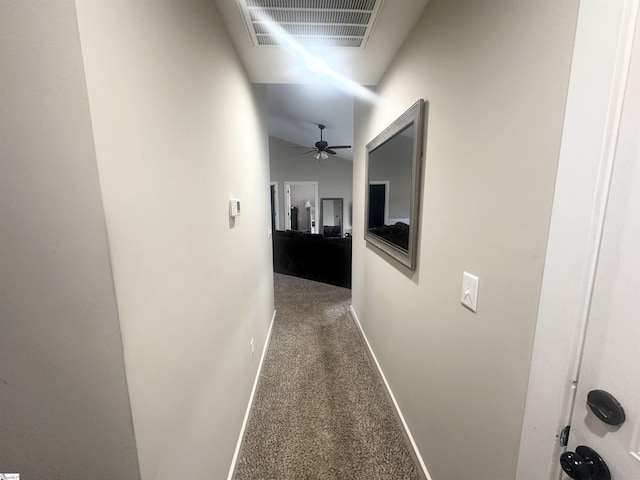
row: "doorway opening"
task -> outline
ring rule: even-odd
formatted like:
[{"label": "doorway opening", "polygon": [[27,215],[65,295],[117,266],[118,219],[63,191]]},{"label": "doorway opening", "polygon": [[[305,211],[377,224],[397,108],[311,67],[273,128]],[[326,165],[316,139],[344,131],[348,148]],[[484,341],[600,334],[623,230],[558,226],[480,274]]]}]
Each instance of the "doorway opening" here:
[{"label": "doorway opening", "polygon": [[319,203],[318,194],[318,182],[300,181],[285,181],[284,185],[285,197],[285,230],[291,230],[312,233],[318,233],[317,208]]},{"label": "doorway opening", "polygon": [[370,181],[369,184],[369,214],[368,223],[369,227],[378,227],[390,224],[389,223],[389,181]]},{"label": "doorway opening", "polygon": [[271,231],[274,232],[281,229],[280,224],[279,205],[278,186],[278,182],[270,182],[270,191],[271,213]]}]

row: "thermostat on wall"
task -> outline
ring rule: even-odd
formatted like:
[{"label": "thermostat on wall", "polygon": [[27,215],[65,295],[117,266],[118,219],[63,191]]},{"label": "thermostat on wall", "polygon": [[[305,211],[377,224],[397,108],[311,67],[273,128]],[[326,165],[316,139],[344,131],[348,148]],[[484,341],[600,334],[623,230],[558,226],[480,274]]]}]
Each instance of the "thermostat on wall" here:
[{"label": "thermostat on wall", "polygon": [[240,215],[241,211],[240,200],[238,199],[232,199],[234,198],[230,199],[230,216],[232,217],[236,217]]}]

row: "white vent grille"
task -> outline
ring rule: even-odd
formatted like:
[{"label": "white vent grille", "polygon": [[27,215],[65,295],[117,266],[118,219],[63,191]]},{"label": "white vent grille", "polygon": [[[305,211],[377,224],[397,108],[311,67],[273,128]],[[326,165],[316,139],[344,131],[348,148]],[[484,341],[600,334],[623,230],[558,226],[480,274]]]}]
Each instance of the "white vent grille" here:
[{"label": "white vent grille", "polygon": [[264,9],[258,10],[252,9],[250,12],[252,23],[266,22],[264,23],[274,22],[280,24],[285,24],[296,23],[309,25],[310,24],[344,24],[367,25],[371,17],[371,13],[367,12],[349,12],[318,10],[272,10]]},{"label": "white vent grille", "polygon": [[[285,32],[293,36],[313,36],[346,37],[363,37],[366,32],[366,27],[362,26],[346,25],[316,25],[294,24],[285,24],[281,26]],[[256,24],[254,28],[257,35],[272,35],[270,30],[265,24]]]},{"label": "white vent grille", "polygon": [[344,10],[373,10],[375,4],[375,0],[246,0],[247,7],[268,8],[306,9]]},{"label": "white vent grille", "polygon": [[287,42],[275,32],[281,30],[290,36],[301,45],[311,47],[321,46],[326,47],[338,47],[361,48],[365,46],[383,0],[238,0],[254,46],[276,46]]},{"label": "white vent grille", "polygon": [[[296,37],[296,40],[302,45],[314,47],[360,47],[362,40],[356,38],[334,37]],[[270,35],[258,35],[258,41],[260,45],[281,45],[282,43],[278,37]]]}]

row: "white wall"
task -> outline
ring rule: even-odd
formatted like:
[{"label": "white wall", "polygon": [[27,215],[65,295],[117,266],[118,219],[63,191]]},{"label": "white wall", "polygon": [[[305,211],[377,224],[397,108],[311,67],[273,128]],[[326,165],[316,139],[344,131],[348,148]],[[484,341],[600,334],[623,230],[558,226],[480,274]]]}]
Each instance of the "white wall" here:
[{"label": "white wall", "polygon": [[[134,2],[126,1],[93,2],[77,0],[78,18],[96,146],[123,337],[124,351],[142,477],[146,480],[224,478],[227,474],[273,310],[271,244],[267,233],[270,225],[268,139],[263,116],[264,89],[251,87],[211,0]],[[229,197],[240,198],[243,212],[233,224],[229,217]],[[255,358],[251,358],[249,342],[253,336],[257,347]]]},{"label": "white wall", "polygon": [[[372,106],[360,104],[356,107],[354,177],[354,244],[353,305],[388,379],[433,479],[514,480],[517,457],[561,136],[578,2],[432,0],[379,86],[380,101]],[[422,96],[429,102],[417,271],[410,272],[363,243],[364,217],[364,145]],[[478,311],[476,315],[460,305],[461,276],[465,270],[480,276]]]},{"label": "white wall", "polygon": [[20,473],[23,479],[99,480],[140,478],[122,352],[122,343],[112,276],[75,9],[73,1],[4,0],[0,2],[0,472]]},{"label": "white wall", "polygon": [[[302,155],[305,150],[300,150],[298,145],[293,144],[275,137],[269,137],[269,150],[271,174],[271,181],[278,181],[280,219],[283,228],[285,215],[283,181],[318,181],[319,199],[334,197],[343,198],[345,232],[351,232],[352,203],[353,163],[339,157],[331,156],[327,159],[322,161],[322,165],[314,158],[312,154]],[[316,215],[320,215],[319,209]]]}]

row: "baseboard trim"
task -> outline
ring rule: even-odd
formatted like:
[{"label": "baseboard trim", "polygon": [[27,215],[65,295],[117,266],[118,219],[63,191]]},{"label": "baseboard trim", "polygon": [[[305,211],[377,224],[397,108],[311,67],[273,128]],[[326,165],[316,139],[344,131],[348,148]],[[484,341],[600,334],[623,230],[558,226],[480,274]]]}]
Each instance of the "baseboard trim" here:
[{"label": "baseboard trim", "polygon": [[415,456],[426,479],[427,480],[432,480],[418,448],[407,424],[398,404],[379,363],[363,329],[358,317],[352,305],[350,305],[350,312],[355,322],[358,327],[382,380],[395,409],[404,429],[408,439],[414,452]]},{"label": "baseboard trim", "polygon": [[232,459],[228,475],[226,480],[232,480],[234,475],[237,461],[247,425],[251,409],[253,404],[258,383],[270,341],[273,326],[276,315],[276,310],[274,310],[264,346],[250,396],[237,443]]}]

